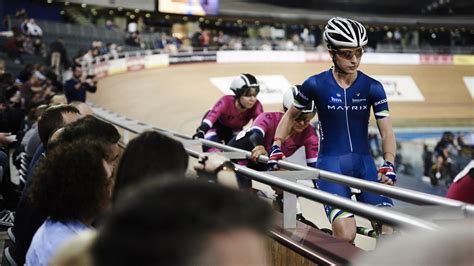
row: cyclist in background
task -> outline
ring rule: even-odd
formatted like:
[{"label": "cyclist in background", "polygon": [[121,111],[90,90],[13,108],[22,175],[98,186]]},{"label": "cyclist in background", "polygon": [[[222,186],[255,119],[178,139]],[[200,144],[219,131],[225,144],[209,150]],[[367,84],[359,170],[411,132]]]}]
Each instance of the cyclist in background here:
[{"label": "cyclist in background", "polygon": [[[257,117],[250,128],[245,131],[241,131],[238,135],[229,142],[229,145],[238,148],[251,151],[252,155],[252,161],[248,166],[253,169],[263,171],[267,170],[267,165],[256,162],[260,155],[266,155],[270,152],[277,126],[284,114],[281,112],[264,112]],[[291,131],[285,143],[281,148],[287,156],[290,156],[303,146],[305,147],[306,162],[308,166],[315,167],[318,153],[318,145],[319,141],[314,128],[310,125],[310,121],[315,117],[316,113],[314,102],[312,102],[303,109],[300,115],[292,124]],[[283,108],[285,112],[294,101],[294,98],[299,92],[300,85],[296,85],[287,90],[283,97]],[[239,183],[242,188],[251,188],[251,180],[244,177],[239,177]]]},{"label": "cyclist in background", "polygon": [[431,177],[432,178],[431,182],[433,185],[437,185],[439,178],[440,180],[443,176],[442,172],[446,174],[445,178],[451,178],[451,175],[455,175],[453,167],[454,161],[454,157],[458,155],[458,150],[454,142],[455,138],[453,132],[444,132],[441,139],[435,147],[434,151],[436,159],[435,164],[433,167],[433,173]]},{"label": "cyclist in background", "polygon": [[[200,125],[193,136],[193,138],[202,138],[221,143],[227,144],[231,138],[241,131],[244,126],[263,112],[263,106],[257,98],[260,88],[257,80],[252,74],[241,74],[232,81],[230,88],[234,93],[234,96],[230,95],[226,95],[220,98],[218,102],[206,113]],[[204,147],[204,151],[218,151],[218,149]]]},{"label": "cyclist in background", "polygon": [[[249,162],[240,160],[239,164],[244,164],[248,167],[260,171],[266,171],[268,168],[266,164],[256,162],[260,155],[267,155],[270,151],[278,124],[285,113],[280,112],[264,112],[257,117],[250,128],[245,131],[241,131],[238,135],[229,142],[229,145],[235,147],[246,150],[251,151],[252,160]],[[295,153],[300,147],[305,147],[306,162],[307,166],[314,167],[316,163],[318,154],[318,145],[319,141],[314,128],[310,125],[310,121],[316,116],[316,110],[314,102],[312,102],[304,107],[301,113],[292,124],[290,133],[281,149],[289,156]],[[285,112],[294,102],[294,98],[299,92],[300,85],[296,85],[288,89],[283,96],[283,108]],[[237,175],[239,187],[245,189],[251,189],[252,185],[251,180],[243,176]],[[279,210],[283,212],[283,191],[277,188],[273,188],[276,192],[276,204]],[[306,224],[317,228],[315,224],[305,219],[298,207],[297,214],[297,220]]]}]

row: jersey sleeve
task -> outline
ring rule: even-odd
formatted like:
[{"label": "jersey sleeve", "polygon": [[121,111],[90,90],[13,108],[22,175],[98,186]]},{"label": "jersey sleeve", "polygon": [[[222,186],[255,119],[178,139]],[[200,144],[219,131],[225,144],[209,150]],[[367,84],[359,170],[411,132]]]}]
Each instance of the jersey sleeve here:
[{"label": "jersey sleeve", "polygon": [[382,84],[380,82],[376,81],[371,85],[370,94],[370,98],[371,104],[373,108],[374,114],[376,119],[381,119],[389,116],[388,100],[387,99],[385,91]]},{"label": "jersey sleeve", "polygon": [[230,108],[227,106],[228,102],[225,97],[220,98],[217,102],[209,111],[205,117],[202,122],[206,124],[211,128],[216,121],[226,108]]},{"label": "jersey sleeve", "polygon": [[315,77],[311,77],[304,82],[301,87],[298,94],[295,98],[294,105],[297,109],[303,109],[312,101],[310,100],[314,100],[314,96],[313,93],[317,86]]},{"label": "jersey sleeve", "polygon": [[273,117],[270,113],[262,113],[256,117],[255,120],[250,128],[250,130],[258,130],[264,136],[265,136],[265,132],[270,128],[272,123]]},{"label": "jersey sleeve", "polygon": [[308,166],[314,167],[318,157],[319,147],[319,140],[314,130],[314,128],[311,128],[310,132],[305,139],[304,146],[305,146],[306,160]]}]

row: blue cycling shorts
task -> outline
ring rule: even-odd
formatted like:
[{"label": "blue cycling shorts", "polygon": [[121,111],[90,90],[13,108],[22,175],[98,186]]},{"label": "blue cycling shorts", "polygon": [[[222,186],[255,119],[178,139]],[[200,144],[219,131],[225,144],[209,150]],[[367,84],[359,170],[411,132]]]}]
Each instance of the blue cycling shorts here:
[{"label": "blue cycling shorts", "polygon": [[[316,164],[316,168],[353,177],[375,182],[378,182],[377,170],[373,158],[368,154],[360,154],[350,153],[340,156],[331,156],[321,155],[319,156]],[[320,190],[346,198],[350,199],[352,195],[350,187],[340,184],[325,180],[320,179],[316,180],[315,184]],[[361,202],[377,206],[385,206],[383,207],[393,206],[393,203],[391,199],[381,195],[370,192],[362,191],[356,194],[356,199]],[[353,214],[337,208],[325,204],[325,210],[328,218],[331,223],[338,218],[346,218],[355,216]]]}]

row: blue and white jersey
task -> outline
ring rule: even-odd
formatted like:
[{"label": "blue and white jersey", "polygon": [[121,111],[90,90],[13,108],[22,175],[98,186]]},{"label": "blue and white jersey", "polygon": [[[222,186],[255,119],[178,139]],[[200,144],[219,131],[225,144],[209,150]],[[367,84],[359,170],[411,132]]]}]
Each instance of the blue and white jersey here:
[{"label": "blue and white jersey", "polygon": [[298,94],[295,98],[295,108],[302,108],[308,104],[311,100],[314,100],[318,111],[318,115],[320,123],[320,147],[319,154],[330,156],[341,155],[351,153],[364,154],[370,154],[369,150],[368,135],[368,126],[371,106],[373,108],[376,119],[380,119],[389,116],[389,110],[386,95],[382,84],[376,80],[359,71],[356,79],[350,87],[346,89],[341,88],[337,83],[331,69],[310,77],[304,82]]}]

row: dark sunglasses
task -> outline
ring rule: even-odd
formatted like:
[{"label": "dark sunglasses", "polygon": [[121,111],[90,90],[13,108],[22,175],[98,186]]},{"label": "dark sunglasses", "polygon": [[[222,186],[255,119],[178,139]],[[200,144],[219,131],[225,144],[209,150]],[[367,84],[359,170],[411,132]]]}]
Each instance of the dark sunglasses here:
[{"label": "dark sunglasses", "polygon": [[353,58],[354,54],[356,57],[357,58],[361,58],[364,52],[363,48],[358,48],[360,49],[352,50],[343,50],[333,49],[332,51],[338,55],[342,58],[349,60]]}]

